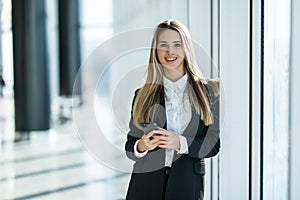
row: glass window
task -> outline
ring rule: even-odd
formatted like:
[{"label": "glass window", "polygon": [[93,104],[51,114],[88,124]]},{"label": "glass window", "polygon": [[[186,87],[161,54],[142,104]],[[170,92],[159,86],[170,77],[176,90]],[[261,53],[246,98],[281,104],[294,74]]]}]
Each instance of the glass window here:
[{"label": "glass window", "polygon": [[263,154],[264,158],[263,165],[263,178],[264,182],[263,189],[264,199],[288,199],[288,179],[289,169],[288,165],[289,155],[289,111],[289,70],[290,48],[290,1],[272,0],[266,0],[264,13],[265,15],[264,27],[265,25],[264,38],[264,102],[263,106],[264,118],[264,127],[263,131],[264,137],[264,143]]},{"label": "glass window", "polygon": [[13,94],[13,57],[12,40],[11,19],[11,1],[9,0],[2,0],[0,3],[0,47],[1,45],[0,54],[0,74],[2,74],[5,81],[6,85],[3,89],[3,93],[6,95],[12,96]]}]

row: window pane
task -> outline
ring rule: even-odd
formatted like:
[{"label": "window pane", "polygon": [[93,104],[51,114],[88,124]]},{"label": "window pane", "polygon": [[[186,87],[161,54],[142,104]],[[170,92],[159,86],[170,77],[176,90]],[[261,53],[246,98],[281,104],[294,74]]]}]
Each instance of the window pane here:
[{"label": "window pane", "polygon": [[289,81],[290,35],[290,1],[272,0],[267,0],[265,7],[265,15],[264,60],[264,145],[264,167],[263,171],[264,177],[264,199],[288,199],[288,142],[289,138],[288,127],[289,85]]}]

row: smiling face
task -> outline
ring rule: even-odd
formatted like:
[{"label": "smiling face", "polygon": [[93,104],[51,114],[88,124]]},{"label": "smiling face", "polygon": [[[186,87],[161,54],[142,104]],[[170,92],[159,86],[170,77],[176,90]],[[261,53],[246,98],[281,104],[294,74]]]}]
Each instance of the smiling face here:
[{"label": "smiling face", "polygon": [[157,49],[157,56],[159,61],[162,65],[164,68],[165,73],[173,73],[175,72],[179,74],[184,75],[185,72],[184,67],[184,53],[182,45],[182,41],[180,36],[178,32],[174,30],[169,29],[165,29],[167,30],[162,31],[158,38]]}]

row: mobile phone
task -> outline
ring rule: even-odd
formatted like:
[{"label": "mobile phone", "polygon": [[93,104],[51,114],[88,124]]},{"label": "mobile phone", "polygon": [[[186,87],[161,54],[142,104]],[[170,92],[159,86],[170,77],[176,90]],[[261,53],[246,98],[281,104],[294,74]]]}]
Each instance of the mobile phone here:
[{"label": "mobile phone", "polygon": [[159,128],[157,124],[155,123],[141,123],[141,126],[144,133],[146,134],[153,130],[159,130]]}]

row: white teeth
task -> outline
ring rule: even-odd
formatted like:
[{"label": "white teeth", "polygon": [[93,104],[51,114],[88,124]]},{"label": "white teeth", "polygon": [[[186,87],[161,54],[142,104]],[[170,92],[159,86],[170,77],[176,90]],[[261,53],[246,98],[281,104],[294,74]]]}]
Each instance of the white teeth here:
[{"label": "white teeth", "polygon": [[172,61],[176,60],[176,58],[164,58],[168,61]]}]

